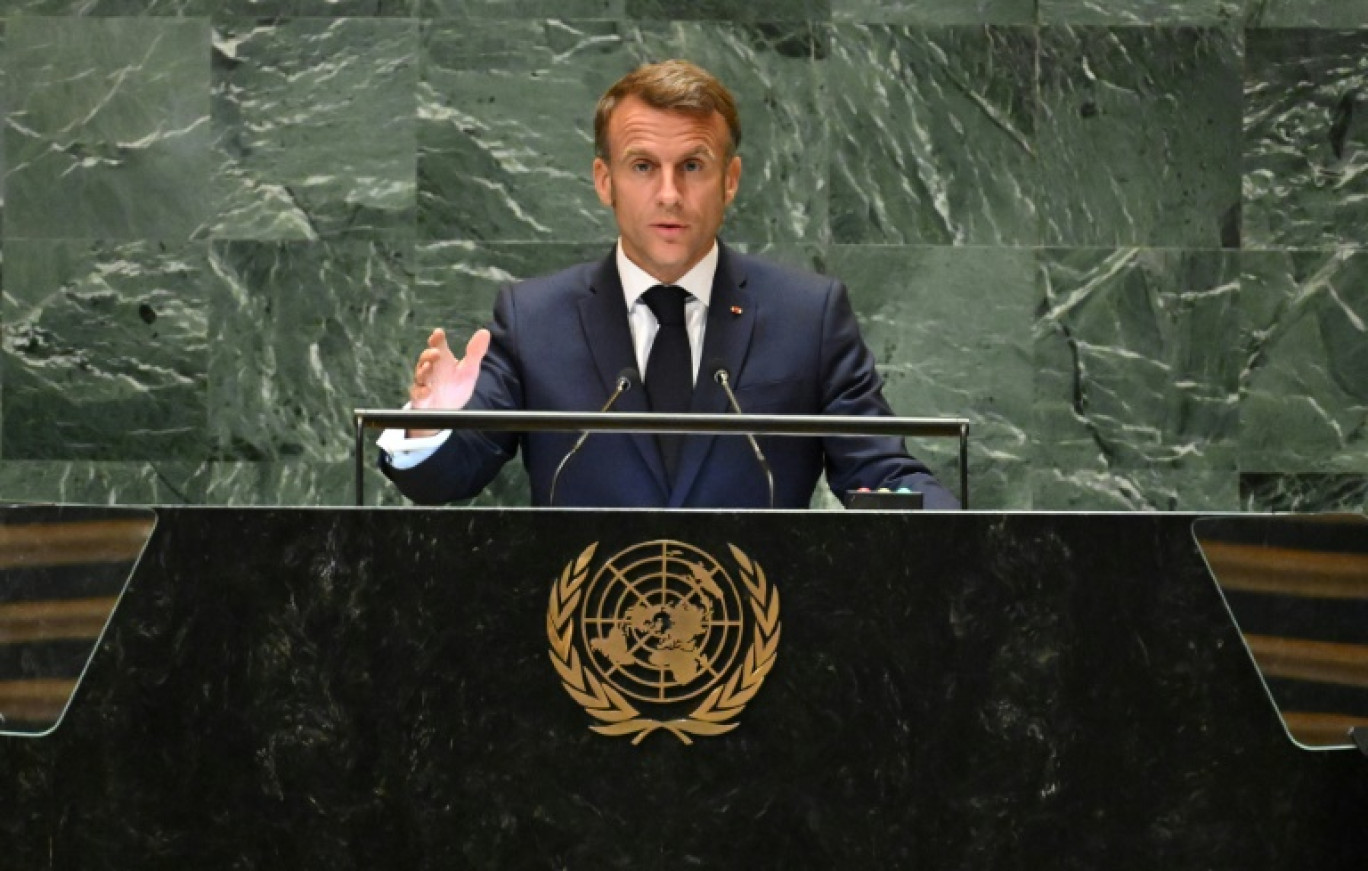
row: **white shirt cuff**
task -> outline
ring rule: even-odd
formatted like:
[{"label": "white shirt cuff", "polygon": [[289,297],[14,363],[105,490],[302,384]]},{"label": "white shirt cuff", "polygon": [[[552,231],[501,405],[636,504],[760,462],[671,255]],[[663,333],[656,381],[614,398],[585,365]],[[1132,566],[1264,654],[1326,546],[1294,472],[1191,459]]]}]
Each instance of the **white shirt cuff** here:
[{"label": "white shirt cuff", "polygon": [[431,436],[409,438],[404,429],[386,429],[382,433],[375,443],[388,456],[390,466],[397,470],[406,470],[415,467],[434,454],[450,435],[450,430],[440,431]]}]

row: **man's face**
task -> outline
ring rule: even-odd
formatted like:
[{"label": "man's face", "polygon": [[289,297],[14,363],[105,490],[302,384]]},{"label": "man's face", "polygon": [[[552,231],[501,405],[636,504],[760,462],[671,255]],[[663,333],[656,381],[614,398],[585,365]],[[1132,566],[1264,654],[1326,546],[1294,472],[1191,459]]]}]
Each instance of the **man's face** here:
[{"label": "man's face", "polygon": [[596,158],[593,169],[596,190],[602,202],[613,209],[626,256],[661,283],[673,283],[697,264],[713,245],[727,206],[735,196],[740,175],[740,157],[727,158],[730,136],[725,121],[718,112],[706,117],[680,112],[654,109],[636,97],[627,97],[614,109],[608,123],[609,162]]}]

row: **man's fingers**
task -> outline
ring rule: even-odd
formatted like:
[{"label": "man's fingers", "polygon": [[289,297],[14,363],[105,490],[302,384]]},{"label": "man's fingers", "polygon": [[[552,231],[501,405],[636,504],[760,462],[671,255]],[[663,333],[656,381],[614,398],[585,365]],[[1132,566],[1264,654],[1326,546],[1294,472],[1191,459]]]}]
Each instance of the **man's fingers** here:
[{"label": "man's fingers", "polygon": [[420,384],[425,383],[430,377],[441,355],[441,350],[429,348],[424,350],[420,355],[414,371],[414,381]]},{"label": "man's fingers", "polygon": [[478,365],[487,351],[490,344],[491,335],[488,329],[481,328],[472,335],[466,346],[464,359]]},{"label": "man's fingers", "polygon": [[420,352],[409,391],[412,408],[463,408],[469,400],[484,357],[490,344],[490,332],[486,329],[477,330],[466,343],[464,359],[458,360],[450,350],[444,329],[432,330],[426,348]]},{"label": "man's fingers", "polygon": [[429,348],[439,351],[446,350],[449,354],[449,347],[443,328],[435,328],[430,335],[427,343]]}]

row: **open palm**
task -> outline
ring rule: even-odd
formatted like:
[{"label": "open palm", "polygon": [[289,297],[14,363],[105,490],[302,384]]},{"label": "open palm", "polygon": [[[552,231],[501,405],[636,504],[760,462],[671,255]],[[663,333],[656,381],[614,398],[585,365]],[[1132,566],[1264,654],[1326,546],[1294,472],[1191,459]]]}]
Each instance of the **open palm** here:
[{"label": "open palm", "polygon": [[[490,332],[486,329],[477,330],[467,343],[463,357],[458,359],[450,349],[444,330],[438,328],[433,331],[428,340],[428,347],[421,353],[415,369],[413,382],[410,387],[411,408],[418,409],[449,410],[463,408],[472,396],[483,359],[490,343]],[[410,431],[411,436],[431,435],[433,431]]]}]

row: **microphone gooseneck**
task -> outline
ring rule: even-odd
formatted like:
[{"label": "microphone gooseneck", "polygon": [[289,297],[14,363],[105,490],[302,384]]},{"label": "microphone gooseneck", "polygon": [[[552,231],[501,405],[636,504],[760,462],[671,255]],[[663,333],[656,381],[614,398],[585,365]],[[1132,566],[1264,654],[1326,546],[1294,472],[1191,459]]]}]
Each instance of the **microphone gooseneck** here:
[{"label": "microphone gooseneck", "polygon": [[[746,432],[745,436],[750,445],[754,455],[764,474],[768,488],[769,508],[773,509],[775,498],[775,484],[772,470],[753,433]],[[733,412],[739,415],[744,414],[730,386],[730,375],[727,369],[717,361],[710,361],[708,369],[712,370],[712,378],[723,388]]]},{"label": "microphone gooseneck", "polygon": [[[618,373],[614,390],[603,406],[599,409],[600,413],[609,411],[622,395],[640,383],[640,377],[635,367],[626,367]],[[590,430],[584,430],[579,436],[571,448],[562,459],[554,472],[550,487],[548,499],[548,507],[554,507],[556,490],[560,478],[569,461],[581,448],[590,434]]]}]

